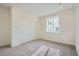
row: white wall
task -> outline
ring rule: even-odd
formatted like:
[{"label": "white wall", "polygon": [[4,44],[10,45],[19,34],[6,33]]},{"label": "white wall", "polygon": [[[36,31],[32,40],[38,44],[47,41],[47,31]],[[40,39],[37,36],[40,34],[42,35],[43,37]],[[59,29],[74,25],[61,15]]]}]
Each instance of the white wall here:
[{"label": "white wall", "polygon": [[[57,13],[45,16],[43,16],[39,17],[39,20],[40,24],[39,22],[40,28],[39,32],[41,32],[38,34],[40,34],[39,38],[40,36],[40,39],[49,40],[50,41],[62,43],[66,44],[75,45],[74,40],[74,9],[72,8],[70,9],[68,9]],[[55,15],[59,16],[59,18],[60,22],[59,20],[60,26],[60,33],[47,33],[46,30],[46,19],[48,16],[52,16]]]},{"label": "white wall", "polygon": [[[18,7],[12,7],[12,9],[8,8],[0,8],[0,46],[6,45],[9,44],[13,47],[19,45],[23,43],[25,43],[34,39],[43,39],[56,42],[68,44],[74,45],[75,44],[74,42],[74,9],[69,9],[55,14],[49,15],[48,16],[57,15],[59,15],[60,19],[60,33],[56,34],[57,33],[47,33],[46,30],[46,20],[47,16],[42,16],[38,21],[38,18],[32,15],[27,14],[22,8]],[[76,44],[77,46],[78,44],[78,43]],[[78,11],[77,9],[77,11],[76,14]],[[11,36],[12,34],[12,38]]]},{"label": "white wall", "polygon": [[75,45],[79,56],[79,5],[76,5],[75,10]]},{"label": "white wall", "polygon": [[24,43],[35,39],[37,32],[37,27],[36,29],[37,25],[37,19],[38,21],[37,17],[33,16],[30,15],[25,12],[22,8],[18,7],[12,7],[12,47],[19,45]]},{"label": "white wall", "polygon": [[2,46],[10,44],[11,36],[11,25],[10,12],[10,8],[2,7],[0,7],[0,46]]}]

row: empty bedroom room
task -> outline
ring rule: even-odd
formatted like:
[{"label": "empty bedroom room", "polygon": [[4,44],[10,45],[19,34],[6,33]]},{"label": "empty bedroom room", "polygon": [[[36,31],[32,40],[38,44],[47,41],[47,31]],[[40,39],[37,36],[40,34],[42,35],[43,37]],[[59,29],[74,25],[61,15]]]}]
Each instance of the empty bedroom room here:
[{"label": "empty bedroom room", "polygon": [[78,9],[79,11],[79,4],[73,3],[0,3],[0,56],[77,56],[79,55],[79,51],[78,30],[79,26],[78,25],[79,13]]}]

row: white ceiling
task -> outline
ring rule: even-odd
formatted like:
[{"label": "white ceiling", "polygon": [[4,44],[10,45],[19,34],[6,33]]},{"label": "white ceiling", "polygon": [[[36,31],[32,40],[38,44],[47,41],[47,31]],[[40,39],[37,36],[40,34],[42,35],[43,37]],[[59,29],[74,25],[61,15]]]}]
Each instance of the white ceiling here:
[{"label": "white ceiling", "polygon": [[67,3],[62,3],[64,4],[56,3],[8,3],[10,4],[6,3],[0,3],[0,6],[7,6],[5,7],[16,6],[22,8],[23,8],[23,10],[32,15],[37,16],[41,16],[50,14],[58,12],[65,9],[72,8],[76,5],[72,3],[73,4],[69,3],[71,4]]}]

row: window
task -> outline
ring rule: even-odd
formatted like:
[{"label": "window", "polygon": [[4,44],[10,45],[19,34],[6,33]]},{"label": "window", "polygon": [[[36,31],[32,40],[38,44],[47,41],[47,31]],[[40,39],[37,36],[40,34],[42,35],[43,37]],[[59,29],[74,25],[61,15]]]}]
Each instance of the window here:
[{"label": "window", "polygon": [[48,17],[47,20],[47,27],[46,31],[49,32],[53,32],[58,33],[59,31],[59,17],[57,16],[50,16],[52,17]]}]

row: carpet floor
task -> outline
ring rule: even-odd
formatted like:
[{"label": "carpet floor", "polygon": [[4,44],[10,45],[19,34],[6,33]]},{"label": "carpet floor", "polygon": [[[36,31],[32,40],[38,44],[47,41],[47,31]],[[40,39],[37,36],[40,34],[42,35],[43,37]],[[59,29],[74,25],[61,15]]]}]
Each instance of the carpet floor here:
[{"label": "carpet floor", "polygon": [[53,48],[59,49],[60,53],[60,56],[77,56],[77,53],[75,47],[70,45],[61,44],[53,42],[51,42],[43,40],[33,40],[35,41],[31,41],[29,42],[16,47],[10,48],[12,47],[1,47],[0,50],[0,56],[31,56],[41,45],[45,45],[50,47]]}]

